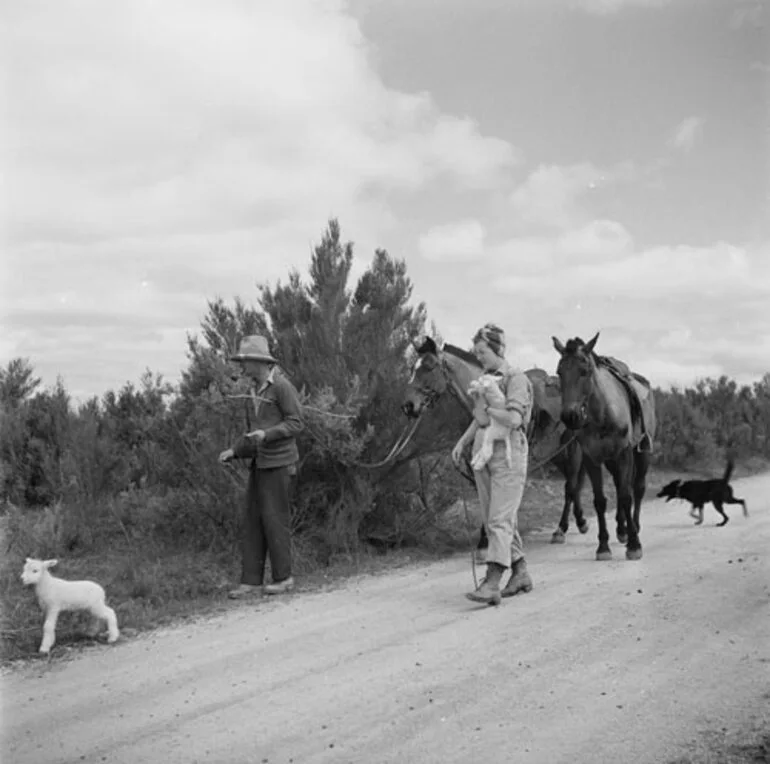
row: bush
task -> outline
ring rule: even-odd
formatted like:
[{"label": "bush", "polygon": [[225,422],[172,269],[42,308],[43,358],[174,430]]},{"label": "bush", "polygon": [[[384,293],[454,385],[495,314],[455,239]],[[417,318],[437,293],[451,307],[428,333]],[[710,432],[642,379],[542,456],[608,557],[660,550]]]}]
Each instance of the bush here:
[{"label": "bush", "polygon": [[[442,548],[448,541],[438,530],[442,516],[468,488],[450,463],[449,452],[470,419],[451,396],[443,396],[396,462],[376,470],[363,465],[381,460],[408,423],[400,409],[412,360],[411,339],[425,330],[425,305],[409,306],[412,288],[403,262],[378,249],[354,289],[347,289],[354,245],[342,242],[339,226],[333,219],[311,255],[306,281],[294,270],[285,284],[260,285],[256,305],[212,299],[201,322],[201,334],[187,339],[188,363],[176,388],[148,370],[135,387],[132,383],[75,407],[60,379],[51,390],[42,390],[28,359],[15,359],[0,371],[0,514],[4,514],[9,566],[30,555],[63,557],[73,561],[113,557],[121,560],[116,579],[137,614],[135,599],[163,600],[172,596],[206,596],[236,558],[248,467],[246,463],[219,464],[217,455],[251,427],[250,398],[228,359],[246,334],[263,333],[301,396],[306,426],[299,438],[300,460],[292,498],[292,530],[300,567],[328,563],[337,555],[357,554],[362,541],[381,549],[409,545]],[[728,451],[745,463],[765,464],[770,454],[770,372],[752,387],[738,385],[727,378],[699,380],[691,389],[655,390],[658,419],[654,457],[658,467],[682,469],[711,466]],[[214,562],[216,571],[198,570],[171,592],[161,580],[157,561],[186,554]],[[8,569],[5,594],[17,585],[18,572]]]}]

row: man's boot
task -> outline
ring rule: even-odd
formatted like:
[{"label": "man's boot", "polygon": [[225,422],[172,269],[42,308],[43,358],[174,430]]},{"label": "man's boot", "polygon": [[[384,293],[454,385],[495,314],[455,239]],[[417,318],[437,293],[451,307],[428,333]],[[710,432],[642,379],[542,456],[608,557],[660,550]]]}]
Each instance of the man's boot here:
[{"label": "man's boot", "polygon": [[467,599],[477,602],[482,602],[493,605],[499,605],[501,601],[500,583],[503,571],[505,570],[504,566],[497,563],[492,562],[487,565],[487,573],[480,586],[475,591],[466,594]]},{"label": "man's boot", "polygon": [[526,559],[522,558],[512,564],[512,574],[507,584],[501,593],[502,597],[508,597],[513,596],[520,592],[530,592],[533,588],[533,583],[527,569]]}]

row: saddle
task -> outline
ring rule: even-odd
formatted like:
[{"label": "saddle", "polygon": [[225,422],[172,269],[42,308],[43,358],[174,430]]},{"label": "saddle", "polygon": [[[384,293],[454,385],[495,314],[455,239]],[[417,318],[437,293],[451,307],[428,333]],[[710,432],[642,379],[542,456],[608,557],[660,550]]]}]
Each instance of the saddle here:
[{"label": "saddle", "polygon": [[649,382],[645,377],[631,371],[627,364],[613,357],[595,355],[597,365],[603,367],[613,375],[620,383],[628,396],[632,417],[632,422],[640,424],[641,437],[637,447],[639,451],[652,452],[652,439],[647,431],[643,412],[642,403],[633,384],[633,379],[649,389],[651,387]]}]

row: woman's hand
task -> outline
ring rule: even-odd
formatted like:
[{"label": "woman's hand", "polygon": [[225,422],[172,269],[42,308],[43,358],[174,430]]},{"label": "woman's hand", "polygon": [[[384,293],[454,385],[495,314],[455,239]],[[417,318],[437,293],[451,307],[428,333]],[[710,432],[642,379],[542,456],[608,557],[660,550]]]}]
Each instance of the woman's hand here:
[{"label": "woman's hand", "polygon": [[459,468],[462,457],[467,444],[465,437],[461,437],[453,449],[451,453],[452,462],[456,468]]}]

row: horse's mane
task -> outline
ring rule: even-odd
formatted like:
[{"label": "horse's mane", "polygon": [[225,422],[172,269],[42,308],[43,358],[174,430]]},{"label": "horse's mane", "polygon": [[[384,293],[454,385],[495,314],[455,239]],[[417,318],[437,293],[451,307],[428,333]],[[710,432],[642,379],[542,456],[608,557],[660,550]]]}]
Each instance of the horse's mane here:
[{"label": "horse's mane", "polygon": [[475,355],[458,347],[444,342],[443,350],[468,363],[477,368],[481,368],[481,364],[478,360]]},{"label": "horse's mane", "polygon": [[[591,356],[596,364],[615,372],[616,374],[625,372],[642,384],[647,387],[651,387],[649,380],[640,374],[632,371],[625,362],[619,361],[613,357],[600,355],[592,351]],[[568,340],[565,346],[565,353],[574,355],[576,351],[586,344],[579,336]]]}]

